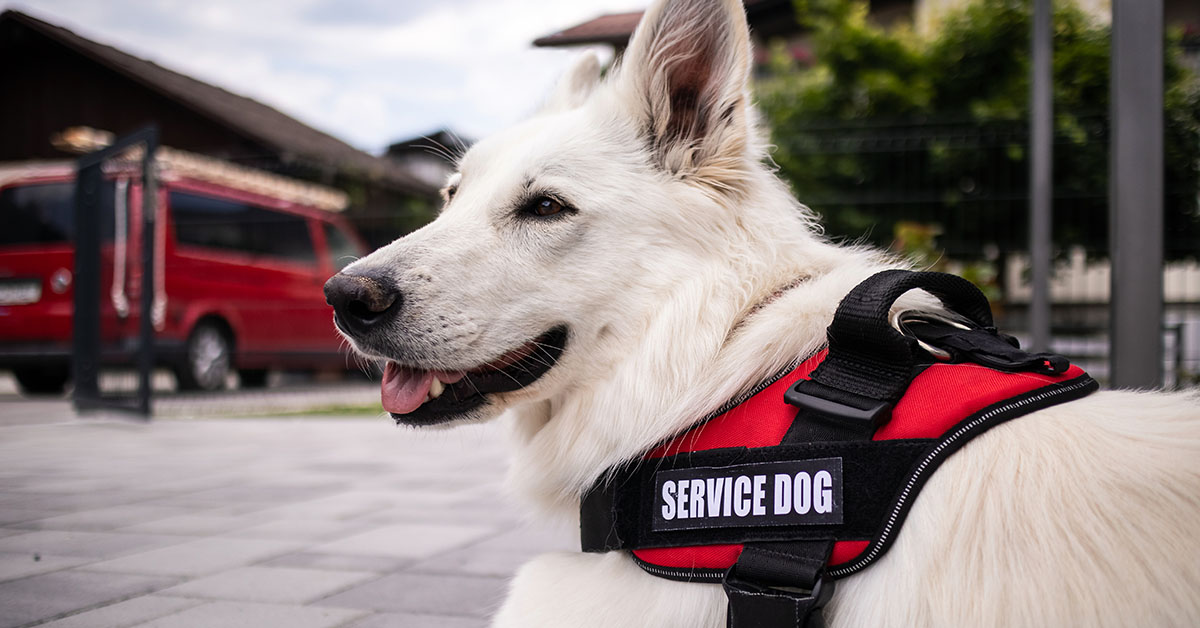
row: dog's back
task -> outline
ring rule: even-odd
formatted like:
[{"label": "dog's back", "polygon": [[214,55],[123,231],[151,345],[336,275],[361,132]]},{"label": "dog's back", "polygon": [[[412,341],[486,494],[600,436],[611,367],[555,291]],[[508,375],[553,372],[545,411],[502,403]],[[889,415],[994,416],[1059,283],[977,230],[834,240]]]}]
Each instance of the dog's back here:
[{"label": "dog's back", "polygon": [[878,564],[842,582],[829,614],[835,626],[1200,626],[1200,424],[1200,398],[1194,395],[1121,392],[1102,392],[1001,425],[976,439],[944,464],[921,494],[896,545]]}]

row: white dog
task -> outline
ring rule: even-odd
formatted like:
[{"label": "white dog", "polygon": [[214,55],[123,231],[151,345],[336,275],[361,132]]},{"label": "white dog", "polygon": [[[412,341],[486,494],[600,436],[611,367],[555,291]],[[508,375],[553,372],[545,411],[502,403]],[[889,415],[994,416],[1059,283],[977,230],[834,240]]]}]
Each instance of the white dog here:
[{"label": "white dog", "polygon": [[[895,262],[874,251],[833,245],[822,238],[812,216],[771,172],[749,99],[750,42],[739,0],[659,0],[647,12],[620,64],[604,80],[594,56],[582,59],[534,118],[472,147],[446,189],[446,205],[438,220],[346,268],[327,288],[339,325],[360,353],[387,363],[382,389],[385,408],[407,425],[447,425],[486,420],[511,411],[519,445],[510,481],[543,512],[577,518],[580,495],[609,467],[635,458],[798,358],[820,348],[838,301],[858,282]],[[1103,392],[1006,423],[979,437],[945,463],[920,494],[894,547],[871,568],[841,581],[825,615],[832,626],[1200,626],[1200,398],[1182,394]],[[724,626],[726,599],[719,585],[672,582],[645,573],[623,552],[549,554],[522,567],[494,624],[501,627]],[[907,308],[931,303],[913,293]]]}]

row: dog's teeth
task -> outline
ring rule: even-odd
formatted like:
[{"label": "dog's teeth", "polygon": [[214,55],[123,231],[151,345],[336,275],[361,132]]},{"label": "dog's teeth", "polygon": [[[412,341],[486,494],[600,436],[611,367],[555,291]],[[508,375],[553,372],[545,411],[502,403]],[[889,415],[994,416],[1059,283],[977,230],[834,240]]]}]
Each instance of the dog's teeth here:
[{"label": "dog's teeth", "polygon": [[436,399],[442,394],[445,388],[444,383],[435,377],[432,382],[428,396],[429,399]]}]

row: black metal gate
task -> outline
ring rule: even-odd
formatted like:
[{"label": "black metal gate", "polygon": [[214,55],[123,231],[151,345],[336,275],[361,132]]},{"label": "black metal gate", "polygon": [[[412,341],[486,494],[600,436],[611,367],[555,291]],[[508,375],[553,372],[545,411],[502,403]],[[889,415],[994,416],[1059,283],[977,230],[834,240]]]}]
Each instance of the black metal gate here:
[{"label": "black metal gate", "polygon": [[[158,129],[152,125],[117,140],[107,148],[85,155],[78,160],[75,199],[74,273],[76,278],[74,296],[72,358],[74,386],[73,401],[77,411],[112,409],[134,412],[148,419],[151,414],[152,373],[154,364],[154,333],[152,312],[154,289],[154,255],[157,188],[154,160],[158,145]],[[99,207],[106,162],[140,146],[144,149],[140,160],[142,188],[140,267],[141,277],[139,330],[135,351],[138,383],[135,397],[101,395],[99,384],[101,360],[101,308],[102,228]]]}]

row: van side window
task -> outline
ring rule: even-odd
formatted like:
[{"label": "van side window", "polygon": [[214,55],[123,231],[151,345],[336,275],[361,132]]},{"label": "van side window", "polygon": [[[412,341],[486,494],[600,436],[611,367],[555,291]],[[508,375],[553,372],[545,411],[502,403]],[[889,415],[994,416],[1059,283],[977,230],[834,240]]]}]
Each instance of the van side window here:
[{"label": "van side window", "polygon": [[330,262],[335,271],[340,271],[360,257],[362,253],[353,240],[340,229],[329,223],[323,223],[323,225]]},{"label": "van side window", "polygon": [[[31,184],[4,188],[0,193],[0,245],[13,245],[63,243],[71,241],[74,236],[74,200],[75,184],[71,182],[57,183]],[[115,184],[110,180],[103,182],[97,205],[100,216],[101,235],[104,241],[111,241],[115,230],[114,221]]]},{"label": "van side window", "polygon": [[316,256],[307,218],[258,208],[251,208],[248,227],[251,231],[251,251],[257,254],[297,262],[316,264]]},{"label": "van side window", "polygon": [[176,241],[180,244],[260,255],[296,262],[312,263],[316,261],[310,230],[305,217],[269,210],[242,203],[181,192],[170,192],[170,204],[176,231]]}]

